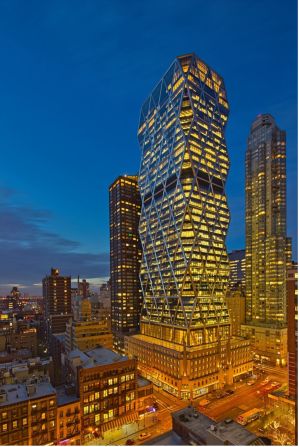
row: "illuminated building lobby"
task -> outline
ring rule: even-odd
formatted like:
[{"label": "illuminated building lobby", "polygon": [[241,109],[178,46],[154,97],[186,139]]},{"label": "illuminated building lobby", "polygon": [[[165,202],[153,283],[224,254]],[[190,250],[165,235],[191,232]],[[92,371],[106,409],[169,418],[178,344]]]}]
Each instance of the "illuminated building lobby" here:
[{"label": "illuminated building lobby", "polygon": [[142,203],[139,230],[142,249],[142,258],[140,275],[143,298],[143,306],[140,325],[140,334],[125,338],[126,353],[138,357],[138,367],[144,375],[158,386],[183,399],[192,399],[237,380],[252,369],[249,341],[242,338],[231,336],[229,316],[225,301],[229,275],[229,263],[225,243],[230,218],[225,192],[225,185],[229,167],[229,161],[224,134],[229,109],[223,79],[194,54],[178,56],[142,106],[138,135],[142,156],[139,178],[139,187]]}]

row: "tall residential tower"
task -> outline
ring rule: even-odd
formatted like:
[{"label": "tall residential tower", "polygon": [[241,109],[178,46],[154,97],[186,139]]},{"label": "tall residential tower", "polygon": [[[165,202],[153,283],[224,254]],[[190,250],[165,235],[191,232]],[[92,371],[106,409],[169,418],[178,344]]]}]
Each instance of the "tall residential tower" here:
[{"label": "tall residential tower", "polygon": [[119,353],[124,353],[124,336],[131,333],[136,333],[139,329],[139,325],[141,309],[141,294],[139,276],[141,256],[141,251],[138,230],[140,215],[140,197],[138,187],[138,180],[137,176],[124,175],[117,178],[109,189],[110,223],[110,261],[111,283],[111,310],[112,320],[111,324],[114,337],[114,347]]},{"label": "tall residential tower", "polygon": [[242,329],[242,333],[250,338],[257,358],[284,365],[287,357],[287,332],[286,325],[287,317],[286,310],[287,306],[286,291],[286,271],[290,258],[290,240],[286,238],[286,136],[285,131],[279,129],[271,115],[265,114],[257,116],[251,127],[246,154],[246,324]]},{"label": "tall residential tower", "polygon": [[67,322],[72,318],[71,295],[71,276],[61,276],[57,268],[51,268],[51,274],[46,276],[42,281],[43,287],[43,294],[45,305],[45,313],[47,322],[47,326],[48,338],[53,334],[61,333],[65,332]]},{"label": "tall residential tower", "polygon": [[142,247],[141,284],[144,299],[141,320],[141,334],[126,338],[127,353],[138,357],[139,367],[145,376],[171,393],[186,399],[198,396],[247,372],[251,367],[247,341],[230,338],[230,322],[225,300],[225,294],[229,273],[229,266],[225,243],[229,220],[229,212],[224,189],[229,166],[229,162],[224,135],[224,131],[228,115],[228,106],[223,79],[192,53],[177,58],[142,107],[138,136],[142,154],[139,183],[142,204],[139,230]]}]

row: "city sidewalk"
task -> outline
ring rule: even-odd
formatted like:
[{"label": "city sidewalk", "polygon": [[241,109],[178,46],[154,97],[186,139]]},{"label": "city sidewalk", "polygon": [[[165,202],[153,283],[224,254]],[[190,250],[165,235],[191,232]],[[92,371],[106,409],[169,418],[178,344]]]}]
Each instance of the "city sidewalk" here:
[{"label": "city sidewalk", "polygon": [[134,422],[115,429],[110,430],[104,433],[103,437],[95,438],[86,444],[84,445],[125,445],[127,439],[131,439],[134,438],[136,444],[138,441],[138,436],[143,432],[147,431],[157,423],[157,415],[154,413],[149,413],[144,416],[142,414],[139,420]]}]

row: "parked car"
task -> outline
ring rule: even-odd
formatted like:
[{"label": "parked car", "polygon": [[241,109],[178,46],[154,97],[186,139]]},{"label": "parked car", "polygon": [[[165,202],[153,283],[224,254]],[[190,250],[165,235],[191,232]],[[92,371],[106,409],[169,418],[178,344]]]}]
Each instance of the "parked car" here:
[{"label": "parked car", "polygon": [[228,419],[225,419],[224,423],[225,421],[225,424],[229,424],[233,422],[234,421],[230,418],[226,418]]},{"label": "parked car", "polygon": [[139,439],[142,440],[147,438],[151,436],[151,434],[147,432],[144,432],[139,435]]},{"label": "parked car", "polygon": [[247,383],[247,385],[251,386],[254,385],[255,381],[253,380],[249,380]]},{"label": "parked car", "polygon": [[211,401],[207,399],[203,399],[199,401],[199,406],[203,407],[207,406],[210,402]]},{"label": "parked car", "polygon": [[126,441],[126,445],[134,445],[135,444],[134,440],[130,439],[127,439]]},{"label": "parked car", "polygon": [[216,398],[219,399],[227,396],[229,394],[226,392],[219,392],[216,394]]},{"label": "parked car", "polygon": [[230,389],[226,391],[228,392],[227,393],[230,395],[234,394],[235,391]]},{"label": "parked car", "polygon": [[256,415],[252,417],[251,421],[255,421],[255,420],[259,419],[260,416],[258,415]]}]

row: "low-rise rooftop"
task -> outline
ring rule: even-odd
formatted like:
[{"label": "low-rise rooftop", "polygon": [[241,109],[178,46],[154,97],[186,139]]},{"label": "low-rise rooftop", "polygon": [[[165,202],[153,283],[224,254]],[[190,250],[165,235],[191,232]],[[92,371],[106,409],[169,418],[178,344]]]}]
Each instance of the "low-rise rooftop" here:
[{"label": "low-rise rooftop", "polygon": [[205,415],[194,410],[195,409],[190,406],[172,414],[173,424],[173,428],[176,432],[178,434],[183,437],[184,441],[194,442],[200,445],[235,445],[239,446],[254,445],[264,445],[260,438],[255,435],[239,424],[231,420],[226,421],[217,422]]},{"label": "low-rise rooftop", "polygon": [[8,384],[0,386],[0,407],[24,402],[29,400],[33,400],[52,395],[56,395],[56,392],[52,385],[47,381],[47,380],[32,384]]},{"label": "low-rise rooftop", "polygon": [[123,356],[111,350],[101,347],[100,347],[84,352],[78,349],[74,350],[69,353],[69,359],[71,360],[80,359],[81,365],[85,368],[90,368],[101,365],[106,365],[117,362],[128,361],[128,356]]},{"label": "low-rise rooftop", "polygon": [[151,439],[150,441],[142,443],[144,444],[142,445],[155,445],[170,446],[174,446],[178,445],[181,446],[185,445],[185,443],[179,435],[172,430],[168,432]]},{"label": "low-rise rooftop", "polygon": [[140,387],[144,387],[152,384],[151,383],[151,382],[145,378],[140,376],[138,376],[137,381],[137,386]]},{"label": "low-rise rooftop", "polygon": [[68,394],[64,386],[58,386],[57,388],[56,386],[57,400],[57,406],[61,406],[69,404],[76,402],[79,402],[80,400],[75,393],[71,394]]},{"label": "low-rise rooftop", "polygon": [[52,337],[57,338],[55,339],[59,340],[60,343],[64,344],[65,342],[65,333],[55,333],[57,334],[53,334]]}]

